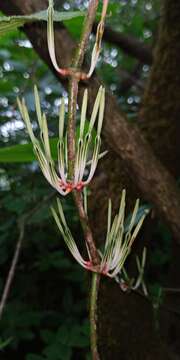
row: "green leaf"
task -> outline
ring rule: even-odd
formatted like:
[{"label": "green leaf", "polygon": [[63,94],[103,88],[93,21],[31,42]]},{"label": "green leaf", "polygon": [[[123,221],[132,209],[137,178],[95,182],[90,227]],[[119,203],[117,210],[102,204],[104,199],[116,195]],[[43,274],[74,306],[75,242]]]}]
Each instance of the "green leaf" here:
[{"label": "green leaf", "polygon": [[[0,163],[28,163],[33,161],[37,159],[36,158],[33,151],[33,146],[30,142],[26,144],[21,144],[15,145],[8,147],[0,148]],[[57,155],[57,148],[58,138],[51,138],[50,140],[51,152],[53,160],[57,160],[58,156]],[[96,131],[97,130],[93,129],[92,134],[92,146],[94,142],[96,135]],[[87,121],[86,120],[84,133],[87,134],[89,126],[89,122]],[[76,135],[76,140],[78,139],[80,130],[80,126],[77,126]]]},{"label": "green leaf", "polygon": [[[45,10],[30,15],[16,16],[11,16],[5,17],[7,16],[0,17],[0,34],[1,36],[5,34],[10,31],[12,31],[22,26],[26,23],[37,21],[47,21],[47,11]],[[83,12],[76,11],[72,12],[59,12],[55,11],[54,16],[54,21],[67,21],[77,17],[81,17],[85,16]]]},{"label": "green leaf", "polygon": [[[29,144],[20,144],[8,147],[0,148],[0,163],[27,163],[36,160],[36,158],[33,151],[33,147],[31,143],[27,143]],[[52,154],[53,160],[57,160],[57,146],[58,138],[52,138],[50,139],[50,143]]]},{"label": "green leaf", "polygon": [[9,338],[5,340],[2,340],[0,337],[0,350],[2,350],[10,344],[12,340],[12,336],[11,338]]}]

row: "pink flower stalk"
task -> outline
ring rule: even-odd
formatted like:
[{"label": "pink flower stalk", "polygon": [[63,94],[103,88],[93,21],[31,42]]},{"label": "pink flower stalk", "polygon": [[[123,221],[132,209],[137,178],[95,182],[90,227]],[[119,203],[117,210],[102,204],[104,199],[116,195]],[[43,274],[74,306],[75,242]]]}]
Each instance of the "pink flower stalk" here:
[{"label": "pink flower stalk", "polygon": [[[87,89],[85,90],[82,104],[80,124],[80,131],[79,136],[76,142],[76,153],[73,179],[68,179],[68,162],[67,137],[64,131],[65,115],[65,108],[64,99],[62,99],[59,116],[59,138],[57,151],[58,153],[58,170],[59,174],[57,174],[55,165],[52,158],[46,115],[41,110],[39,94],[36,85],[34,89],[35,101],[35,105],[40,131],[41,142],[34,135],[27,108],[24,98],[21,102],[18,98],[18,106],[32,142],[34,151],[39,163],[41,169],[46,179],[60,194],[64,196],[71,192],[74,189],[81,191],[91,180],[95,172],[98,163],[98,159],[104,154],[100,154],[101,136],[100,138],[104,114],[105,98],[105,91],[101,86],[98,92],[90,119],[86,130],[85,125],[87,125],[86,118],[88,95]],[[95,122],[98,117],[97,126],[97,130],[95,138],[93,140],[93,130]],[[92,158],[89,162],[89,152],[93,145],[94,146]],[[85,177],[86,169],[90,167],[88,175]]]},{"label": "pink flower stalk", "polygon": [[[148,211],[145,211],[137,222],[137,215],[139,207],[139,200],[137,200],[133,211],[129,225],[126,231],[124,227],[125,207],[125,197],[126,193],[124,189],[122,193],[119,210],[112,223],[111,222],[111,218],[112,208],[111,201],[109,201],[108,211],[107,232],[105,244],[103,253],[99,251],[101,258],[101,262],[99,268],[93,266],[88,249],[87,250],[89,258],[88,260],[83,259],[80,253],[73,237],[68,227],[66,222],[61,204],[57,198],[58,214],[53,207],[52,209],[52,213],[58,227],[71,253],[78,263],[86,269],[91,271],[98,272],[102,274],[112,278],[116,278],[123,268],[127,257],[131,250],[132,245],[142,225]],[[142,271],[140,274],[136,286],[139,286],[139,283],[142,278]],[[145,259],[143,258],[142,266],[144,266]],[[140,266],[139,262],[137,266]]]}]

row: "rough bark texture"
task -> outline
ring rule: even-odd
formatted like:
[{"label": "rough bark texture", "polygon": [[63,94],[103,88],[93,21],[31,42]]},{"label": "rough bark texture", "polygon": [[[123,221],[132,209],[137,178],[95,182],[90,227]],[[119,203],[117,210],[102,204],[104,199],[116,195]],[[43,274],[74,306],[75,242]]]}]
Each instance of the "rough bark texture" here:
[{"label": "rough bark texture", "polygon": [[100,299],[101,304],[100,311],[100,315],[101,320],[100,325],[101,340],[100,347],[102,360],[156,360],[171,360],[176,359],[163,343],[162,340],[156,332],[154,324],[154,319],[152,307],[146,300],[140,296],[135,294],[122,293],[117,287],[117,285],[108,280],[102,282],[101,288]]},{"label": "rough bark texture", "polygon": [[[100,207],[103,197],[103,192],[108,196],[113,191],[116,198],[115,208],[116,207],[120,190],[118,183],[121,181],[120,171],[123,167],[123,183],[127,188],[127,181],[131,186],[134,182],[141,195],[155,205],[160,215],[169,223],[174,234],[179,238],[180,228],[179,222],[180,214],[180,209],[179,194],[175,182],[171,176],[155,157],[146,141],[142,137],[137,129],[133,126],[129,125],[124,114],[120,112],[115,100],[110,93],[107,97],[105,123],[103,133],[109,148],[114,150],[117,156],[112,151],[105,161],[106,166],[112,170],[107,172],[99,170],[99,175],[98,179],[99,183],[98,189],[103,189],[101,195],[98,191],[99,203],[97,198],[95,208],[98,212],[99,208],[105,213],[105,208]],[[122,294],[117,284],[104,280],[101,287],[99,304],[100,326],[99,330],[101,355],[102,359],[117,359],[148,360],[153,359],[166,360],[176,358],[169,354],[169,350],[161,341],[155,331],[151,307],[144,299],[138,298],[135,294],[127,295]],[[0,8],[6,13],[11,14],[30,13],[37,10],[44,9],[47,5],[47,1],[41,0],[28,0],[24,2],[23,0],[14,0],[6,1],[0,0]],[[56,35],[57,43],[57,54],[62,66],[70,64],[75,44],[69,36],[66,30],[62,27],[57,27]],[[40,56],[50,65],[46,44],[46,30],[44,25],[34,24],[24,28],[26,32]],[[99,86],[99,81],[95,75],[88,85],[90,95],[91,107]],[[101,226],[101,233],[97,234],[103,239]],[[158,124],[158,115],[155,114],[156,121]],[[163,104],[164,99],[162,94],[161,100]],[[123,160],[119,163],[118,156]],[[150,106],[147,115],[151,110]],[[143,111],[145,116],[145,106]],[[96,223],[97,229],[99,224]]]},{"label": "rough bark texture", "polygon": [[[180,171],[180,148],[179,144],[180,122],[179,123],[180,105],[179,97],[180,89],[180,75],[178,70],[180,62],[180,3],[172,0],[165,0],[162,5],[159,31],[159,36],[154,53],[154,62],[152,66],[150,75],[143,100],[143,105],[140,114],[140,120],[139,124],[146,137],[151,143],[156,154],[164,165],[169,169],[174,176],[179,177]],[[178,335],[180,331],[180,320],[178,314],[171,312],[166,312],[161,319],[161,332],[166,339],[168,339],[172,349],[180,356],[180,349]],[[167,278],[167,286],[179,288],[180,260],[180,247],[173,244],[173,260]],[[165,300],[166,306],[171,309],[178,309],[179,305],[180,295],[169,293]]]},{"label": "rough bark texture", "polygon": [[179,144],[180,122],[180,74],[178,70],[180,62],[180,1],[166,0],[162,7],[162,14],[160,24],[159,39],[158,39],[154,54],[154,61],[146,90],[144,95],[142,111],[140,115],[141,119],[140,125],[146,136],[153,146],[156,153],[165,165],[170,169],[173,174],[179,174],[180,170],[180,148]]}]

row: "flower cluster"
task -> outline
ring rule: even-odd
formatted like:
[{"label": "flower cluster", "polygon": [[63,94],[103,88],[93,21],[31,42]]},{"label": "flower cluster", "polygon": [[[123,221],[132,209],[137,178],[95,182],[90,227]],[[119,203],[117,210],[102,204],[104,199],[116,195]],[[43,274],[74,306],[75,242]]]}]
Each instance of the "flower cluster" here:
[{"label": "flower cluster", "polygon": [[[88,91],[85,90],[82,103],[79,130],[77,138],[75,140],[75,157],[73,163],[73,174],[69,179],[69,169],[68,146],[67,135],[65,127],[65,106],[64,99],[62,99],[59,114],[59,137],[57,147],[57,156],[58,162],[57,170],[52,155],[52,150],[50,144],[46,114],[42,112],[39,95],[36,85],[34,89],[35,106],[40,132],[40,140],[35,136],[26,104],[25,100],[18,99],[18,106],[33,145],[33,148],[41,169],[46,179],[61,195],[65,196],[73,190],[81,191],[91,180],[94,174],[99,160],[104,154],[100,154],[101,138],[101,131],[103,122],[105,103],[105,91],[103,87],[100,87],[95,100],[89,123],[87,119]],[[119,210],[112,220],[112,204],[110,199],[108,204],[107,231],[103,251],[98,250],[100,258],[100,264],[95,266],[87,243],[86,244],[88,257],[86,261],[82,256],[66,222],[61,203],[59,199],[57,201],[57,210],[51,208],[53,216],[64,240],[73,256],[79,264],[88,270],[100,273],[116,280],[124,290],[129,282],[129,288],[136,289],[141,283],[145,293],[146,289],[143,278],[146,255],[143,251],[142,262],[137,257],[137,266],[139,274],[136,281],[131,282],[124,268],[124,264],[146,216],[147,212],[146,209],[139,217],[139,198],[136,202],[128,226],[125,221],[125,201],[126,193],[124,189],[121,196]],[[64,76],[68,75],[75,76],[76,73],[71,74],[72,69],[62,69],[58,66],[55,53],[54,32],[53,22],[54,18],[53,0],[49,0],[47,24],[47,39],[49,52],[52,63],[57,72]],[[86,74],[82,73],[78,80],[88,78],[92,75],[99,57],[106,13],[107,9],[108,0],[104,0],[102,10],[101,19],[97,29],[96,39],[91,59],[90,71]],[[87,199],[85,194],[84,201],[84,212],[87,213]],[[96,122],[96,135],[93,137],[95,123]],[[91,160],[89,154],[92,153]]]},{"label": "flower cluster", "polygon": [[[47,16],[47,38],[48,48],[51,60],[53,65],[55,69],[59,74],[63,76],[67,76],[71,74],[71,69],[69,68],[70,69],[63,68],[65,69],[60,68],[57,63],[55,51],[54,30],[54,24],[53,26],[54,18],[54,13],[53,0],[49,0],[49,4]],[[88,74],[82,73],[80,77],[82,80],[90,78],[93,73],[97,63],[99,56],[101,48],[101,44],[104,30],[104,25],[107,9],[108,4],[108,0],[104,0],[102,9],[101,18],[99,23],[97,27],[96,38],[95,44],[92,52],[90,68]]]},{"label": "flower cluster", "polygon": [[[99,157],[101,157],[100,153],[101,137],[100,137],[104,114],[105,96],[104,88],[100,87],[94,105],[93,109],[87,129],[85,129],[88,94],[86,89],[84,93],[82,107],[81,111],[80,128],[79,136],[76,142],[76,152],[73,179],[68,180],[68,163],[67,136],[64,130],[65,116],[65,108],[64,101],[62,98],[59,117],[59,139],[57,148],[58,156],[58,165],[59,175],[57,174],[54,162],[51,153],[51,152],[46,115],[41,111],[40,100],[36,85],[34,90],[35,100],[35,104],[38,122],[39,122],[41,142],[34,135],[27,108],[24,98],[21,102],[18,98],[18,105],[23,119],[32,142],[34,151],[39,162],[40,167],[46,179],[61,195],[66,195],[74,189],[80,190],[90,182],[95,172]],[[96,135],[94,140],[92,134],[96,118],[98,118]],[[92,144],[94,147],[91,160],[89,162],[89,151]],[[85,177],[86,169],[90,166],[88,176]]]},{"label": "flower cluster", "polygon": [[67,224],[65,218],[61,204],[58,198],[57,200],[58,214],[54,208],[51,208],[53,216],[59,229],[62,236],[70,251],[79,264],[88,270],[98,272],[109,277],[114,278],[120,273],[124,265],[125,261],[131,250],[132,245],[135,239],[136,238],[145,218],[147,211],[145,211],[137,222],[137,217],[139,206],[139,199],[137,199],[131,218],[131,219],[127,229],[124,224],[125,216],[125,197],[126,193],[124,189],[122,193],[119,210],[112,222],[112,207],[111,200],[109,200],[108,212],[107,227],[107,233],[103,252],[99,251],[101,259],[99,269],[93,267],[92,261],[90,257],[89,250],[88,252],[89,260],[84,260],[80,253],[75,241]]}]

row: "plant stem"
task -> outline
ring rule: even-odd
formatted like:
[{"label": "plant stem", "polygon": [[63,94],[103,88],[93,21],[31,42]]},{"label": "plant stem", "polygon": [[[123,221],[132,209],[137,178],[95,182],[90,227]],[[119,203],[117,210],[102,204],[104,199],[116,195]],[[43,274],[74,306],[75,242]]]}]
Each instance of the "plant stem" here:
[{"label": "plant stem", "polygon": [[69,169],[68,174],[71,180],[73,176],[74,165],[75,161],[75,127],[76,113],[77,101],[78,89],[80,77],[76,76],[76,73],[80,72],[81,68],[83,62],[88,41],[92,28],[95,17],[98,4],[99,0],[91,0],[89,4],[88,11],[84,21],[83,29],[81,37],[77,51],[74,59],[72,65],[73,71],[70,76],[69,85],[69,92],[68,115],[68,125],[67,129],[68,149]]},{"label": "plant stem", "polygon": [[[81,71],[81,69],[88,41],[92,28],[95,17],[98,4],[99,0],[91,0],[89,4],[87,15],[85,19],[82,33],[81,38],[72,67],[73,71],[70,76],[69,85],[69,93],[68,116],[68,125],[67,129],[68,147],[68,151],[69,169],[68,174],[69,178],[73,181],[74,170],[75,160],[75,130],[77,101],[78,89],[80,77],[75,75]],[[93,237],[92,232],[89,225],[88,218],[85,212],[83,206],[82,195],[75,190],[73,192],[75,203],[77,208],[84,233],[85,240],[88,248],[93,265],[97,266],[99,263],[99,255],[96,248]]]},{"label": "plant stem", "polygon": [[69,81],[69,92],[68,113],[68,123],[67,130],[68,150],[68,175],[71,181],[72,180],[73,180],[74,171],[75,159],[75,137],[76,139],[75,127],[76,109],[77,103],[78,85],[78,81],[75,77],[71,77]]},{"label": "plant stem", "polygon": [[95,245],[92,232],[90,227],[88,218],[85,212],[83,204],[82,197],[81,193],[74,191],[73,194],[75,203],[78,210],[80,220],[82,228],[83,228],[84,235],[88,248],[93,265],[98,267],[100,260],[99,255],[97,251],[96,245]]},{"label": "plant stem", "polygon": [[92,358],[93,360],[97,360],[101,359],[99,357],[97,345],[97,307],[98,293],[100,281],[100,274],[94,273],[93,272],[92,277],[91,291],[90,298],[90,338],[91,348]]},{"label": "plant stem", "polygon": [[96,14],[97,7],[99,2],[99,0],[91,0],[89,4],[88,11],[84,21],[83,29],[79,45],[73,64],[73,68],[74,67],[77,69],[81,67],[83,62],[85,53],[89,38],[90,32],[91,34],[92,29]]},{"label": "plant stem", "polygon": [[[84,22],[83,30],[81,38],[72,67],[73,71],[70,77],[69,86],[68,123],[68,136],[68,154],[69,168],[68,172],[69,178],[73,181],[75,161],[75,139],[76,135],[75,130],[76,117],[77,101],[78,89],[80,77],[75,74],[81,72],[81,67],[83,63],[85,53],[88,41],[92,28],[95,17],[98,4],[98,0],[91,0],[89,4],[88,12]],[[83,206],[82,194],[75,190],[74,189],[73,194],[75,202],[79,215],[84,234],[85,241],[88,248],[91,260],[94,266],[98,266],[100,262],[99,256],[93,237],[91,229],[89,223],[88,218]],[[93,360],[100,360],[98,353],[97,346],[97,321],[96,317],[97,309],[97,300],[100,277],[100,275],[96,273],[93,273],[92,278],[92,286],[90,302],[90,317],[91,339],[91,347]]]}]

